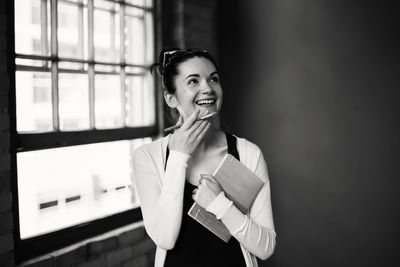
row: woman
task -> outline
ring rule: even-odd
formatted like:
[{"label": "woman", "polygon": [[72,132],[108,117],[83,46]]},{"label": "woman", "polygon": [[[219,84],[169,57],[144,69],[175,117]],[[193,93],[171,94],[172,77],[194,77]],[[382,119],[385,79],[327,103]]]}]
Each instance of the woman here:
[{"label": "woman", "polygon": [[[205,50],[170,49],[161,52],[158,67],[164,89],[164,97],[166,104],[180,116],[175,131],[163,138],[143,146],[136,150],[133,156],[134,176],[139,197],[146,231],[157,246],[155,266],[258,266],[256,258],[266,259],[273,253],[275,246],[275,234],[272,215],[269,180],[266,165],[261,151],[257,146],[246,140],[223,132],[220,127],[219,114],[222,104],[223,94],[217,67],[215,60]],[[214,171],[226,153],[231,153],[265,182],[254,202],[248,214],[244,214],[233,205],[210,174]],[[223,222],[233,236],[227,244],[186,214],[195,200],[201,207],[214,214]],[[208,119],[200,119],[204,115],[217,113]]]}]

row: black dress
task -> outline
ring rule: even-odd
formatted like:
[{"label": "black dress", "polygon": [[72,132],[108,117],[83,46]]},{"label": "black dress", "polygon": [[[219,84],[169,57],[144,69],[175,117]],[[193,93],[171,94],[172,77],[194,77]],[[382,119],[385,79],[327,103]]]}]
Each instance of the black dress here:
[{"label": "black dress", "polygon": [[[232,236],[227,244],[193,219],[187,215],[188,212],[193,203],[192,196],[192,191],[197,187],[187,182],[186,181],[184,192],[183,212],[180,232],[174,248],[168,251],[164,267],[178,267],[182,266],[193,267],[241,267],[246,266],[239,242]],[[236,138],[226,133],[228,146],[228,152],[239,159],[239,156],[236,147]],[[169,153],[167,149],[167,158]]]}]

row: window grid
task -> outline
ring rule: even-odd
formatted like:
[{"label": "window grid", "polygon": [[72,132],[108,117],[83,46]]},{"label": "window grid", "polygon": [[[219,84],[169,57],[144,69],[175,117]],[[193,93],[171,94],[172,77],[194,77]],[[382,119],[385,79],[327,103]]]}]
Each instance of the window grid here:
[{"label": "window grid", "polygon": [[[125,68],[121,68],[120,75],[120,83],[122,87],[121,94],[122,107],[121,111],[121,115],[123,119],[123,123],[126,125],[127,122],[126,109],[125,109],[127,101],[127,94],[126,77],[126,73]],[[119,21],[120,25],[119,29],[120,31],[119,35],[121,36],[120,45],[120,52],[119,56],[120,62],[126,63],[125,62],[125,30],[124,25],[125,25],[124,21],[125,13],[125,8],[122,4],[120,7],[120,19]]]},{"label": "window grid", "polygon": [[[128,89],[126,85],[126,78],[136,76],[144,77],[149,67],[148,65],[127,63],[125,44],[126,39],[125,26],[126,17],[136,17],[145,21],[148,14],[154,12],[153,8],[131,4],[124,1],[110,0],[103,1],[119,5],[120,22],[119,33],[120,39],[119,50],[119,63],[113,62],[108,62],[96,60],[95,55],[94,30],[94,10],[99,9],[109,11],[111,10],[106,8],[95,7],[94,0],[86,0],[86,4],[81,0],[76,2],[67,0],[41,0],[41,35],[42,55],[26,54],[16,53],[16,59],[27,59],[41,61],[41,66],[35,66],[23,64],[16,64],[17,71],[29,71],[50,72],[52,83],[52,114],[53,132],[60,132],[59,103],[59,73],[79,73],[88,75],[89,105],[89,130],[95,130],[95,75],[119,75],[120,79],[121,104],[121,116],[123,123],[123,127],[117,128],[126,128],[128,119],[126,112]],[[87,47],[88,51],[87,59],[79,58],[60,57],[58,43],[58,3],[60,2],[79,7],[78,17],[79,25],[83,25],[84,19],[84,11],[87,5],[88,41]],[[59,62],[81,63],[82,67],[78,69],[60,68]],[[47,43],[48,29],[47,25],[48,19],[47,4],[50,1],[50,56],[47,56],[49,49]],[[126,7],[138,8],[145,11],[143,16],[136,16],[125,12]],[[78,40],[79,38],[79,48],[84,54],[84,32],[83,27],[79,27]],[[119,67],[119,70],[105,71],[100,71],[95,69],[96,65]],[[149,25],[144,22],[144,43],[145,47],[149,47],[147,42],[148,38],[147,33]],[[116,36],[115,27],[111,24],[111,37]],[[126,70],[130,68],[141,69],[139,72],[131,72]],[[116,20],[112,17],[112,24]],[[115,11],[111,14],[115,17]]]},{"label": "window grid", "polygon": [[[53,130],[56,131],[59,129],[59,118],[58,114],[59,106],[58,83],[58,62],[51,62],[51,70],[52,92],[52,112]],[[58,46],[57,39],[58,41],[57,32],[57,22],[58,18],[57,7],[57,0],[51,0],[50,5],[50,11],[51,9],[50,17],[51,25],[50,29],[51,33],[51,41],[50,45],[51,49],[51,56],[55,58],[58,53]],[[42,0],[41,4],[45,4],[43,0]]]},{"label": "window grid", "polygon": [[[26,131],[16,132],[15,148],[16,156],[21,152],[33,151],[51,148],[125,140],[157,136],[160,132],[162,112],[158,103],[159,99],[154,90],[154,104],[155,122],[150,125],[126,126],[131,124],[130,118],[131,114],[125,108],[126,104],[133,102],[130,98],[131,88],[130,77],[141,77],[149,82],[146,77],[149,73],[148,63],[154,55],[154,48],[149,46],[153,44],[159,48],[160,43],[157,34],[152,35],[161,26],[157,23],[148,23],[149,19],[156,19],[160,16],[157,5],[144,6],[131,4],[121,0],[103,0],[119,7],[113,16],[120,16],[119,20],[111,19],[116,25],[111,25],[111,39],[121,38],[120,43],[114,42],[110,47],[114,52],[115,61],[107,62],[108,59],[96,58],[95,52],[94,19],[94,0],[38,0],[36,15],[40,20],[35,27],[40,27],[40,33],[34,37],[37,43],[33,51],[22,49],[15,54],[15,66],[16,72],[34,72],[47,73],[48,89],[47,99],[51,98],[51,107],[48,99],[48,128],[43,132],[34,132]],[[142,219],[140,209],[136,208],[120,213],[71,227],[58,230],[31,238],[23,239],[17,238],[15,245],[16,251],[16,262],[20,262],[66,246],[83,239],[92,237],[110,230]],[[59,103],[59,88],[64,86],[58,81],[65,73],[80,74],[87,74],[89,94],[89,128],[81,130],[60,130]],[[121,116],[123,125],[117,128],[96,129],[95,112],[95,83],[96,75],[118,75],[120,79]],[[130,61],[126,55],[125,36],[124,27],[127,17],[132,15],[125,12],[125,8],[137,8],[143,11],[144,31],[151,30],[152,40],[145,36],[144,45],[146,54],[145,61]],[[63,27],[61,14],[56,6],[60,3],[75,6],[74,13],[80,26],[78,32],[74,47],[80,57],[75,59],[73,54],[59,53],[65,43],[58,42],[59,26]],[[15,219],[17,237],[20,235],[20,216]],[[18,203],[20,191],[15,194]],[[16,212],[19,215],[19,207],[17,203]],[[92,26],[88,26],[90,19]],[[89,38],[92,39],[89,47]],[[16,181],[18,176],[15,170]],[[88,18],[91,11],[92,17]],[[49,126],[53,123],[53,129]]]},{"label": "window grid", "polygon": [[[41,22],[41,41],[42,53],[43,55],[47,55],[48,53],[48,44],[47,40],[48,32],[47,24],[48,24],[47,6],[46,4],[47,0],[41,0],[40,5],[41,18],[43,18],[43,22]],[[47,63],[43,62],[43,65]]]},{"label": "window grid", "polygon": [[[90,129],[94,129],[95,125],[95,114],[94,116],[95,110],[95,105],[94,101],[95,97],[95,84],[94,79],[95,73],[94,64],[89,63],[88,66],[89,91],[89,111]],[[88,3],[88,46],[89,55],[88,53],[89,61],[95,62],[94,61],[94,4],[93,0],[89,0]]]}]

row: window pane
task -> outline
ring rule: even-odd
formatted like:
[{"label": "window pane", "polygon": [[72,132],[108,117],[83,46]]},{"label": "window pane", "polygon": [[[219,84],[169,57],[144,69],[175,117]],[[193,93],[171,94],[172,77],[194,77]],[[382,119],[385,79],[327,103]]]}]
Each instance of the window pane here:
[{"label": "window pane", "polygon": [[115,128],[123,126],[122,109],[122,98],[120,81],[120,77],[117,75],[95,75],[95,122],[96,128]]},{"label": "window pane", "polygon": [[60,1],[58,3],[58,45],[59,53],[60,57],[69,58],[83,58],[83,12],[83,8],[79,8],[78,5],[66,2]]},{"label": "window pane", "polygon": [[145,2],[145,0],[126,0],[127,3],[140,6],[144,6]]},{"label": "window pane", "polygon": [[127,116],[127,126],[140,126],[151,125],[155,123],[155,105],[153,80],[150,75],[144,76],[129,76],[126,80],[128,91]]},{"label": "window pane", "polygon": [[116,4],[111,2],[112,1],[118,2],[114,0],[94,0],[94,8],[97,9],[103,9],[112,10],[119,7],[120,6]]},{"label": "window pane", "polygon": [[151,141],[147,138],[130,141],[121,141],[61,148],[19,153],[17,155],[20,228],[21,238],[23,239],[74,225],[96,219],[137,207],[139,203],[135,194],[131,192],[132,186],[130,157],[134,149],[145,142]]},{"label": "window pane", "polygon": [[[101,9],[97,8],[94,12],[94,36],[95,54],[95,58],[97,61],[116,62],[119,60],[120,33],[120,21],[119,23],[120,18],[118,13],[116,13],[117,7],[112,4],[112,7],[107,9]],[[102,3],[102,1],[96,4]]]},{"label": "window pane", "polygon": [[141,67],[126,67],[125,70],[127,74],[134,74],[138,75],[143,74],[141,75],[145,74],[147,70]]},{"label": "window pane", "polygon": [[119,73],[122,67],[113,65],[108,65],[96,64],[95,67],[95,72],[106,72],[110,73],[114,72],[115,73]]},{"label": "window pane", "polygon": [[89,105],[88,82],[88,76],[85,74],[75,74],[59,73],[59,106],[60,128],[62,130],[80,130],[89,128]]},{"label": "window pane", "polygon": [[44,60],[36,60],[28,59],[16,58],[15,61],[16,65],[33,66],[37,67],[41,67],[48,68],[49,71],[50,65],[50,61]]},{"label": "window pane", "polygon": [[87,64],[82,63],[68,62],[64,61],[60,61],[58,64],[59,69],[70,70],[76,70],[83,71],[87,71],[88,67],[87,68]]},{"label": "window pane", "polygon": [[126,0],[127,3],[134,5],[146,7],[152,7],[153,3],[152,2],[154,1],[150,0]]},{"label": "window pane", "polygon": [[15,49],[16,53],[42,55],[49,55],[49,47],[50,33],[49,26],[50,20],[49,5],[49,1],[33,0],[28,1],[24,0],[15,0]]},{"label": "window pane", "polygon": [[16,71],[16,95],[17,117],[17,130],[20,132],[35,132],[52,131],[52,104],[51,81],[51,75],[47,72],[34,72]]},{"label": "window pane", "polygon": [[146,60],[147,60],[146,64],[152,64],[154,61],[154,33],[153,29],[154,29],[153,21],[153,17],[152,13],[148,12],[146,12],[145,15],[145,23],[146,21],[145,29],[146,47],[145,51],[146,55]]},{"label": "window pane", "polygon": [[145,110],[144,112],[143,121],[143,125],[154,125],[156,116],[155,112],[156,108],[155,103],[155,94],[154,79],[152,75],[148,72],[145,77],[143,85],[144,85],[143,101],[143,105]]},{"label": "window pane", "polygon": [[124,31],[126,35],[125,45],[126,57],[126,61],[133,64],[145,64],[145,46],[145,42],[146,38],[145,33],[145,28],[144,11],[140,9],[134,8],[126,8],[127,14],[125,17],[125,27]]}]

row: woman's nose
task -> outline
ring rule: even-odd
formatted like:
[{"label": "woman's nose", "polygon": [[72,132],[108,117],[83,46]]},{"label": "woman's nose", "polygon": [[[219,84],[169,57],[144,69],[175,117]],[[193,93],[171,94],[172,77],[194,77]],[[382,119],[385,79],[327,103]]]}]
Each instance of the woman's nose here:
[{"label": "woman's nose", "polygon": [[214,89],[206,80],[201,88],[201,91],[204,93],[206,93],[214,91]]}]

